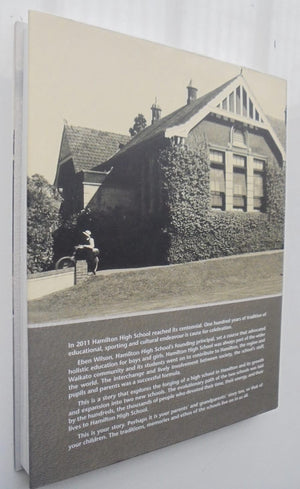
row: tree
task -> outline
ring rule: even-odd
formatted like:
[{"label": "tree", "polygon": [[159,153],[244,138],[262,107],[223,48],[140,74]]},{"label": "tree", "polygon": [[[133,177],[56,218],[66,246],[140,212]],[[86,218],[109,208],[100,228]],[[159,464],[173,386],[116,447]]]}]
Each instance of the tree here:
[{"label": "tree", "polygon": [[138,114],[135,118],[133,127],[129,129],[129,132],[132,137],[139,133],[139,132],[147,126],[147,122],[143,114]]},{"label": "tree", "polygon": [[27,268],[30,273],[44,271],[50,268],[53,258],[53,232],[59,226],[60,220],[59,210],[61,199],[55,188],[49,184],[43,176],[36,174],[27,178]]}]

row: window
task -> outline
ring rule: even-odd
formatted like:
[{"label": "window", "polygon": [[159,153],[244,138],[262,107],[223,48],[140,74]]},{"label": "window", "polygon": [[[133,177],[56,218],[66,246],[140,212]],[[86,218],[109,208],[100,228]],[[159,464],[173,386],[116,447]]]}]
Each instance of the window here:
[{"label": "window", "polygon": [[249,99],[249,115],[252,120],[253,118],[253,104],[251,99]]},{"label": "window", "polygon": [[247,117],[248,115],[248,99],[247,94],[244,88],[243,87],[242,93],[243,91],[243,116]]},{"label": "window", "polygon": [[230,112],[234,112],[234,92],[232,92],[231,94],[230,92],[229,99],[229,110]]},{"label": "window", "polygon": [[237,155],[233,155],[234,162],[233,163],[233,209],[242,211],[246,211],[247,207],[247,190],[246,167],[246,157]]},{"label": "window", "polygon": [[241,94],[240,87],[237,87],[236,92],[236,113],[239,114],[241,113]]},{"label": "window", "polygon": [[236,87],[234,91],[233,91],[220,102],[217,106],[217,108],[237,114],[237,115],[247,119],[251,119],[258,122],[263,123],[263,120],[259,111],[255,106],[246,89],[243,85],[241,85]]},{"label": "window", "polygon": [[253,206],[254,210],[262,212],[264,211],[265,203],[265,164],[264,160],[254,159],[253,166]]},{"label": "window", "polygon": [[225,155],[222,151],[210,150],[210,180],[211,202],[211,207],[216,209],[225,210]]},{"label": "window", "polygon": [[232,130],[232,143],[234,146],[241,147],[246,147],[246,133],[241,129],[233,127]]},{"label": "window", "polygon": [[250,212],[254,211],[259,212],[265,212],[266,200],[266,163],[264,159],[260,158],[256,158],[242,152],[240,154],[229,151],[223,151],[215,149],[211,149],[209,154],[210,160],[210,192],[211,208],[215,210],[230,211]]}]

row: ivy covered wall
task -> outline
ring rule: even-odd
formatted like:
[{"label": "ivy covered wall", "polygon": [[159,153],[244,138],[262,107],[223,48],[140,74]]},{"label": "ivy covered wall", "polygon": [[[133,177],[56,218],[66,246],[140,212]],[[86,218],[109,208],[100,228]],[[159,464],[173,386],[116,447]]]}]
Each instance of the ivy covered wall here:
[{"label": "ivy covered wall", "polygon": [[197,152],[188,149],[184,146],[171,146],[161,151],[159,156],[164,206],[163,212],[164,220],[169,246],[166,256],[167,263],[178,263],[203,259],[243,253],[283,248],[284,224],[284,170],[279,168],[275,162],[270,161],[266,169],[266,213],[248,213],[211,210],[210,205],[208,152],[204,142]]},{"label": "ivy covered wall", "polygon": [[[126,165],[117,166],[100,190],[110,192],[112,188],[118,188],[119,177],[123,185],[125,181],[132,197],[127,201],[131,204],[125,207],[122,200],[115,203],[111,208],[101,205],[101,198],[96,206],[64,222],[56,236],[55,254],[56,259],[65,254],[71,253],[74,245],[79,243],[82,238],[82,230],[91,229],[97,246],[101,250],[100,259],[100,268],[107,268],[158,265],[172,263],[179,263],[242,253],[278,249],[283,248],[284,214],[284,171],[279,168],[276,160],[269,159],[266,169],[266,213],[252,212],[222,211],[212,210],[210,206],[210,174],[207,145],[203,139],[197,141],[197,152],[184,146],[168,145],[155,150],[132,153]],[[144,208],[148,201],[148,213]],[[148,193],[144,192],[148,184]],[[158,200],[154,206],[153,199]]]}]

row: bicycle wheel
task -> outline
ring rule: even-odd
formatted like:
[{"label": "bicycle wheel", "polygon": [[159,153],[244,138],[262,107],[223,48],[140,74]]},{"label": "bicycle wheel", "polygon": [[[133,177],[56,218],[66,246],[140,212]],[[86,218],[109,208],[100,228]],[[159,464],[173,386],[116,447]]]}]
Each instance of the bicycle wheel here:
[{"label": "bicycle wheel", "polygon": [[75,262],[73,258],[68,256],[66,256],[61,258],[56,262],[55,267],[56,270],[60,269],[71,268],[75,266]]}]

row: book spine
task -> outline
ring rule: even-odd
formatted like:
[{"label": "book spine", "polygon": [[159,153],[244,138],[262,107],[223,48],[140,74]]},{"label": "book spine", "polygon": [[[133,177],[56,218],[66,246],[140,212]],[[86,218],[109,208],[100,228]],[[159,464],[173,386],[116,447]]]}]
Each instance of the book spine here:
[{"label": "book spine", "polygon": [[27,344],[27,300],[26,277],[26,186],[27,164],[27,99],[26,95],[27,89],[27,25],[18,21],[15,25],[14,60],[14,118],[13,141],[13,234],[12,238],[13,252],[12,272],[13,278],[13,309],[12,313],[13,321],[14,365],[14,416],[15,466],[16,470],[24,469],[29,472],[28,453],[28,375]]}]

